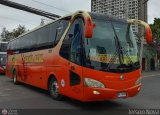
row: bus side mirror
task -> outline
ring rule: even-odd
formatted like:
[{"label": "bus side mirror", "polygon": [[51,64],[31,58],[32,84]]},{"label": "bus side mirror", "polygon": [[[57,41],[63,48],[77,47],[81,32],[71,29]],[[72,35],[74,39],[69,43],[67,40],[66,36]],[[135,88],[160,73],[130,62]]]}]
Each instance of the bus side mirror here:
[{"label": "bus side mirror", "polygon": [[145,22],[141,20],[131,19],[127,21],[129,22],[127,23],[134,24],[139,24],[145,27],[145,32],[146,42],[149,44],[153,43],[152,42],[152,32],[150,26]]},{"label": "bus side mirror", "polygon": [[146,27],[145,29],[146,41],[149,45],[150,44],[152,43],[152,32],[150,27]]},{"label": "bus side mirror", "polygon": [[93,34],[93,28],[94,28],[91,18],[87,17],[85,20],[85,30],[84,34],[85,32],[85,37],[88,38],[92,38]]}]

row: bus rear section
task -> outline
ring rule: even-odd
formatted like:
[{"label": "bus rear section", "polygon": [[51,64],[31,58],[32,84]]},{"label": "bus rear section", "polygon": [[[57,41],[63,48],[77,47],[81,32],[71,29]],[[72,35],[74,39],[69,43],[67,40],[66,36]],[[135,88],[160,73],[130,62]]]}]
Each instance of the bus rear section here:
[{"label": "bus rear section", "polygon": [[0,66],[0,74],[5,74],[5,68],[2,66]]},{"label": "bus rear section", "polygon": [[0,74],[5,74],[6,66],[7,50],[7,46],[8,42],[0,42]]},{"label": "bus rear section", "polygon": [[[134,21],[131,22],[113,17],[101,14],[91,13],[80,11],[66,17],[61,18],[66,20],[66,27],[62,26],[64,23],[59,23],[61,26],[57,26],[55,30],[54,37],[49,37],[51,45],[46,47],[47,42],[43,45],[39,45],[27,46],[23,50],[11,49],[9,56],[9,60],[7,68],[7,75],[12,78],[14,82],[21,82],[25,83],[48,90],[52,98],[57,100],[61,100],[65,96],[73,98],[82,101],[94,101],[111,100],[115,99],[132,97],[138,94],[140,90],[141,86],[141,74],[139,50],[137,45],[136,40],[137,39],[132,30],[131,25]],[[25,35],[28,36],[33,33],[32,38],[38,40],[38,38],[33,37],[38,30],[44,29],[44,35],[49,35],[45,33],[50,29],[45,26],[41,28],[27,34]],[[151,42],[150,28],[146,25],[147,29],[146,34],[147,34],[146,39]],[[22,69],[23,75],[18,74],[20,73],[16,67],[21,66],[27,69]],[[35,56],[39,54],[39,58]],[[13,70],[17,70],[15,74]],[[53,24],[57,21],[50,23]],[[40,66],[44,69],[39,68]],[[57,33],[57,29],[59,32]],[[40,33],[43,31],[39,31]],[[59,35],[58,33],[62,33]],[[25,39],[23,42],[25,43]]]},{"label": "bus rear section", "polygon": [[5,52],[0,52],[0,74],[5,74],[6,67],[6,63],[7,53]]}]

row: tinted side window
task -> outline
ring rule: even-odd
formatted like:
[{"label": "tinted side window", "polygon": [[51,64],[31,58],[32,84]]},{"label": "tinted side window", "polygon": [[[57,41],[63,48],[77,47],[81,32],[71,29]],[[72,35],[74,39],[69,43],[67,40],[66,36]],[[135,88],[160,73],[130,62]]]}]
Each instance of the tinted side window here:
[{"label": "tinted side window", "polygon": [[36,30],[21,37],[17,39],[10,42],[8,48],[8,49],[15,50],[21,49],[25,49],[25,50],[25,51],[29,51],[30,50],[26,50],[27,49],[31,49],[36,50],[34,49],[39,50],[36,48],[39,48],[45,46],[46,49],[49,46],[53,45],[53,46],[57,44],[59,41],[61,37],[66,29],[68,25],[69,21],[64,19],[60,19],[62,20],[59,20],[43,27]]},{"label": "tinted side window", "polygon": [[79,23],[77,24],[75,24],[74,33],[74,38],[71,45],[70,60],[70,61],[79,65],[83,64],[81,63],[82,61],[82,44],[83,30],[84,27],[83,26],[84,24],[82,19],[79,19]]},{"label": "tinted side window", "polygon": [[13,50],[13,41],[9,42],[7,49],[8,50]]},{"label": "tinted side window", "polygon": [[65,31],[69,23],[69,21],[67,20],[60,20],[57,25],[56,32],[56,36],[55,45],[58,43]]},{"label": "tinted side window", "polygon": [[49,42],[49,38],[50,26],[49,25],[47,26],[42,28],[38,30],[37,31],[37,35],[38,33],[37,38],[38,36],[37,43],[37,47],[48,45],[46,44]]},{"label": "tinted side window", "polygon": [[29,48],[27,47],[31,45],[29,42],[30,42],[30,39],[29,39],[31,35],[29,34],[30,35],[26,35],[16,40],[19,41],[20,45],[19,49]]},{"label": "tinted side window", "polygon": [[[27,35],[28,43],[27,41],[28,45],[27,48],[36,48],[37,47],[38,37],[38,31],[34,31],[36,32],[33,32]],[[25,40],[24,39],[24,41],[25,41]],[[24,43],[24,42],[23,41],[23,43]]]},{"label": "tinted side window", "polygon": [[54,45],[54,43],[56,35],[56,31],[57,25],[59,21],[57,21],[49,25],[50,30],[49,31],[49,42],[48,40],[49,44],[50,44]]},{"label": "tinted side window", "polygon": [[77,29],[77,25],[79,25],[79,19],[76,19],[72,25],[71,26],[69,30],[66,35],[60,50],[60,55],[65,58],[69,60],[70,59],[70,55],[71,45],[73,40],[76,36],[78,31]]},{"label": "tinted side window", "polygon": [[16,40],[12,41],[12,44],[11,49],[13,49],[13,51],[16,47]]}]

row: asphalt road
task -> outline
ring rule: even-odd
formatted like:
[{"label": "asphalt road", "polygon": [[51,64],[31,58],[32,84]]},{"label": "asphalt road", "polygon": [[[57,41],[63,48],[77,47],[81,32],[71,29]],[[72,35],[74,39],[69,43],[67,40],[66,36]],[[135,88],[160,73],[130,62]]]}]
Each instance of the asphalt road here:
[{"label": "asphalt road", "polygon": [[160,109],[160,76],[157,75],[143,78],[143,85],[141,91],[136,97],[125,99],[121,99],[112,101],[96,102],[92,102],[84,103],[70,99],[69,98],[63,101],[56,101],[50,98],[50,97],[46,91],[30,86],[22,84],[18,85],[14,85],[12,81],[12,79],[10,79],[3,75],[0,75],[0,108],[10,108],[25,109],[29,109],[33,108],[38,109],[66,109],[87,110],[95,110],[122,109],[134,108],[139,109]]}]

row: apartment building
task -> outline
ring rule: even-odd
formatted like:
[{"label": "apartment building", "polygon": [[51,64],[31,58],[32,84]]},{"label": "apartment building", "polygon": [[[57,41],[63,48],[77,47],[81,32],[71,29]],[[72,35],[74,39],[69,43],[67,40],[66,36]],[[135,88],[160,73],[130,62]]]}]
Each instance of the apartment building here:
[{"label": "apartment building", "polygon": [[[131,19],[140,19],[147,22],[147,1],[149,0],[92,0],[91,3],[91,11],[94,12],[107,14],[116,16],[120,18]],[[132,27],[134,32],[139,33],[137,32],[142,32],[145,30],[141,27],[138,27],[138,25],[133,25]]]}]

